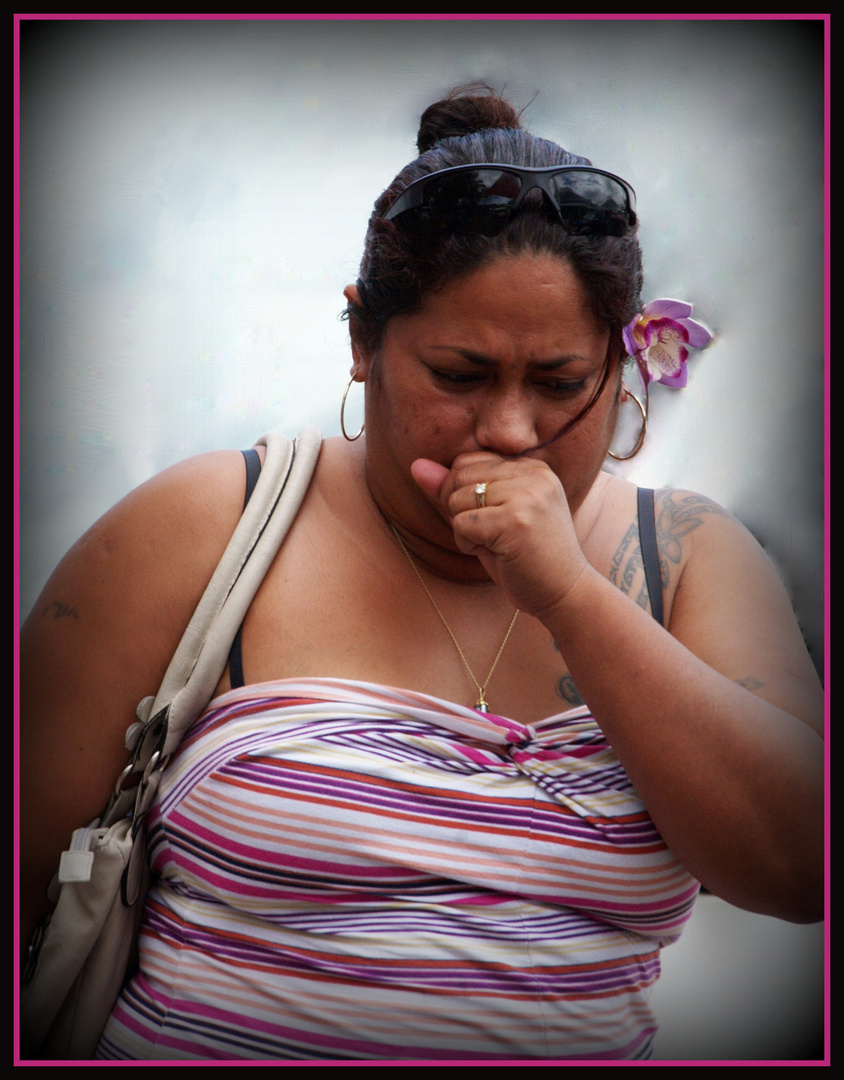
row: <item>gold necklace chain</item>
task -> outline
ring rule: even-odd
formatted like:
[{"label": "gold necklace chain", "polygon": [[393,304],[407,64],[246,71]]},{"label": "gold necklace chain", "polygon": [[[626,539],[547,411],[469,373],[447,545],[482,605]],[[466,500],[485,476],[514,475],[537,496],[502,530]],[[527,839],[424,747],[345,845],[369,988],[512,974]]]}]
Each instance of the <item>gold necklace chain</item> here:
[{"label": "gold necklace chain", "polygon": [[406,547],[399,533],[391,523],[390,526],[401,548],[408,560],[429,599],[455,646],[459,656],[478,692],[478,700],[474,706],[477,710],[485,713],[489,711],[489,704],[485,698],[485,692],[513,629],[520,610],[516,609],[484,683],[479,683],[467,661],[463,651],[423,578],[415,562]]}]

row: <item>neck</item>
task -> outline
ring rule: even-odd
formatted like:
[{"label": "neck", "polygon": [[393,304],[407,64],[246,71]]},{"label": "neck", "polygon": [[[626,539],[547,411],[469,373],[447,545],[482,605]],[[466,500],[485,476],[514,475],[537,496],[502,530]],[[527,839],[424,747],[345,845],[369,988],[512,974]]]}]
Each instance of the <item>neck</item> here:
[{"label": "neck", "polygon": [[[473,555],[466,555],[454,548],[444,547],[425,536],[410,530],[399,521],[384,518],[401,540],[405,549],[419,567],[436,577],[456,584],[495,587],[480,561]],[[453,542],[453,534],[449,531],[448,538]]]},{"label": "neck", "polygon": [[436,577],[454,584],[495,587],[483,566],[475,556],[463,553],[457,548],[451,527],[426,500],[419,490],[406,492],[410,497],[403,500],[407,508],[381,490],[376,479],[366,467],[365,459],[362,454],[357,454],[357,466],[362,484],[366,493],[366,503],[374,524],[391,545],[396,545],[397,535],[408,553],[419,567]]},{"label": "neck", "polygon": [[[478,559],[458,550],[450,525],[424,497],[410,479],[407,489],[400,491],[397,497],[381,489],[377,475],[367,467],[365,442],[363,438],[357,443],[344,445],[354,477],[355,489],[363,493],[363,508],[373,527],[391,546],[396,545],[395,531],[418,566],[435,577],[456,584],[497,588]],[[586,542],[598,516],[606,474],[600,473],[580,504],[571,508],[575,531],[582,545]]]}]

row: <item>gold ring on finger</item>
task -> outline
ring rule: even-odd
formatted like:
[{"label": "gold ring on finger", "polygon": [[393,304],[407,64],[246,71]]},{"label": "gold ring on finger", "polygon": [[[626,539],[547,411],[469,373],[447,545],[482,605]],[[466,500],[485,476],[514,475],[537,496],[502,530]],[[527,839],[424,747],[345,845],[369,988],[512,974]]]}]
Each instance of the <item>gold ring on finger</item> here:
[{"label": "gold ring on finger", "polygon": [[474,489],[478,508],[484,508],[486,501],[487,482],[482,482],[477,484],[476,484]]}]

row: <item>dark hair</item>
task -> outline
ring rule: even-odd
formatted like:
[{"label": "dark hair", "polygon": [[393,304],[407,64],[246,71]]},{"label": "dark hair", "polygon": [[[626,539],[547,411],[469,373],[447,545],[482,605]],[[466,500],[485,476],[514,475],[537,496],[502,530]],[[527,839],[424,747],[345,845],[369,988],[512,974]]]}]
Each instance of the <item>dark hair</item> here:
[{"label": "dark hair", "polygon": [[551,141],[534,136],[521,127],[519,114],[501,95],[483,84],[455,88],[446,98],[429,106],[422,115],[417,143],[420,156],[404,168],[377,200],[369,222],[357,286],[360,304],[349,304],[347,312],[355,342],[366,351],[377,352],[388,322],[397,315],[411,313],[432,293],[499,257],[527,253],[552,255],[571,265],[582,285],[597,321],[610,329],[610,346],[601,385],[578,420],[588,411],[603,389],[613,364],[620,363],[624,355],[622,329],[638,312],[642,276],[641,255],[634,225],[621,236],[592,237],[571,235],[547,212],[540,191],[529,193],[510,222],[495,236],[460,233],[418,235],[382,217],[390,205],[412,182],[425,175],[457,165],[488,162],[534,167],[593,164],[587,159],[570,153]]}]

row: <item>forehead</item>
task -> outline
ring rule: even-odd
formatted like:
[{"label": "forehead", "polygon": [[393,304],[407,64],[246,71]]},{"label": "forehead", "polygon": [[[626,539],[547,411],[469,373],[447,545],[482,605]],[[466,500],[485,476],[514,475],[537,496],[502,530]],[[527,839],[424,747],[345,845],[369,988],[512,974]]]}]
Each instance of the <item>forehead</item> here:
[{"label": "forehead", "polygon": [[398,330],[409,320],[439,336],[476,336],[480,339],[493,338],[497,335],[520,341],[527,346],[534,341],[544,342],[543,348],[558,340],[607,342],[608,330],[599,324],[592,312],[586,292],[571,264],[554,256],[542,254],[500,257],[472,272],[446,284],[443,288],[427,297],[414,313],[393,320]]}]

